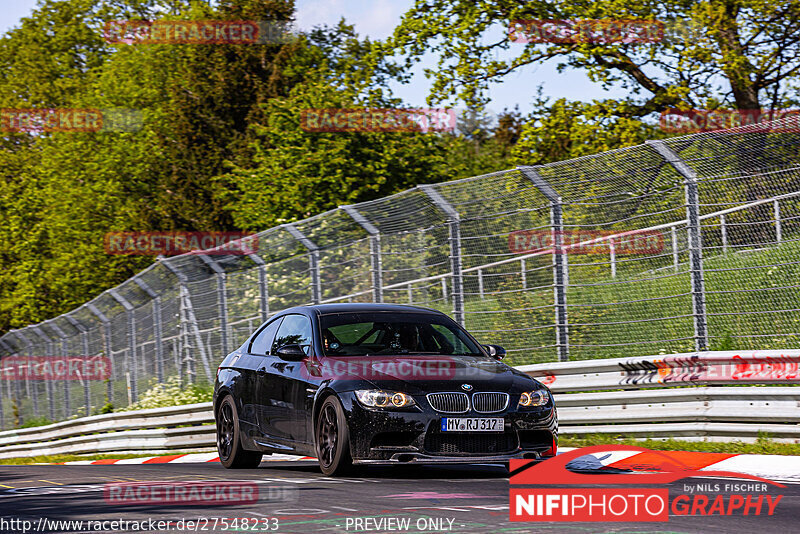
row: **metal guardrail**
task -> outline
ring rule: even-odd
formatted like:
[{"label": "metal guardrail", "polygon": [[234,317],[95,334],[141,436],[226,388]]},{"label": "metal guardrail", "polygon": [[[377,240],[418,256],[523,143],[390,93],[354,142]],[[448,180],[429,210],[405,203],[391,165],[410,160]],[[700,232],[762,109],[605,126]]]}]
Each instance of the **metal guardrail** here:
[{"label": "metal guardrail", "polygon": [[[739,352],[724,351],[539,364],[516,367],[548,385],[556,396],[561,433],[567,435],[606,434],[632,437],[677,438],[684,440],[753,441],[763,432],[778,441],[800,442],[800,386],[800,350]],[[40,427],[0,432],[0,458],[26,457],[43,455],[99,453],[117,451],[170,451],[215,446],[214,417],[208,402],[190,405],[108,414],[77,419]]]},{"label": "metal guardrail", "polygon": [[210,402],[179,406],[106,414],[81,418],[44,426],[0,432],[0,458],[26,457],[61,454],[83,454],[113,452],[136,452],[140,451],[161,452],[211,447],[215,446],[214,418]]},{"label": "metal guardrail", "polygon": [[641,438],[674,438],[691,441],[753,441],[765,433],[777,441],[800,442],[800,364],[800,350],[764,351],[722,351],[526,365],[518,368],[548,385],[556,396],[561,434],[570,435],[607,434]]}]

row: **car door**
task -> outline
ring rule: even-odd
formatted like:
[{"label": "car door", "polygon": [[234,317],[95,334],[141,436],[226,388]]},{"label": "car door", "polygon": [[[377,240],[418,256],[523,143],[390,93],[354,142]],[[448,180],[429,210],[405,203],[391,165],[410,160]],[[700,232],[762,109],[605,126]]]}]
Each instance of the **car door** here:
[{"label": "car door", "polygon": [[263,368],[265,358],[268,356],[278,328],[283,318],[279,316],[261,327],[246,347],[245,355],[240,360],[240,366],[245,382],[242,398],[244,406],[243,414],[240,418],[253,425],[245,431],[254,438],[260,435],[260,411],[264,408],[259,398],[259,369]]},{"label": "car door", "polygon": [[261,404],[259,426],[265,440],[263,444],[280,449],[286,447],[295,448],[294,443],[306,441],[305,425],[299,420],[304,410],[305,390],[305,379],[302,372],[304,362],[286,361],[276,355],[277,350],[285,345],[294,344],[300,345],[308,356],[312,351],[312,321],[304,315],[290,314],[284,317],[276,333],[269,355],[265,357],[263,365],[257,372],[258,381],[257,396]]}]

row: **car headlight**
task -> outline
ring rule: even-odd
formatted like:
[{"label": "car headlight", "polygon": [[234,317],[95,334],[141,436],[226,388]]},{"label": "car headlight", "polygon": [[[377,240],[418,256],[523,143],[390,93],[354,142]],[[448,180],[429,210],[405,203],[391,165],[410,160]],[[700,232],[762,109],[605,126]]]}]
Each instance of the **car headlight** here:
[{"label": "car headlight", "polygon": [[355,393],[357,398],[362,405],[370,407],[389,408],[403,408],[413,406],[416,404],[412,397],[401,392],[378,390],[357,390]]},{"label": "car headlight", "polygon": [[548,390],[536,390],[528,392],[523,392],[520,397],[518,405],[525,407],[531,407],[542,406],[548,403],[550,396]]}]

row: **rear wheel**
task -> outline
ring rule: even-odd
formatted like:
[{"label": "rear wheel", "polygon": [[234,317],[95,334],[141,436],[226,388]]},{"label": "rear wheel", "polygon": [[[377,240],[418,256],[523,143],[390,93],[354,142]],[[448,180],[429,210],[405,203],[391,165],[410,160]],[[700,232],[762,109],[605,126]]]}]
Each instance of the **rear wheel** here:
[{"label": "rear wheel", "polygon": [[263,453],[245,450],[241,444],[239,421],[235,404],[231,395],[226,395],[218,407],[216,423],[217,431],[217,445],[220,461],[223,466],[230,469],[243,468],[255,468],[260,464]]},{"label": "rear wheel", "polygon": [[325,475],[334,476],[345,474],[352,469],[352,459],[350,451],[349,431],[343,409],[338,399],[334,396],[330,396],[324,401],[316,422],[316,442],[317,454],[321,470]]}]

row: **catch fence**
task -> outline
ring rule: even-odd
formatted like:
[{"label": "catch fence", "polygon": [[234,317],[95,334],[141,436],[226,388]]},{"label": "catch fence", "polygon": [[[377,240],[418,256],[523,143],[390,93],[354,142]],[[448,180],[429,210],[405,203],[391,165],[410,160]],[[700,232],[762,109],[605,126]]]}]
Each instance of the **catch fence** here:
[{"label": "catch fence", "polygon": [[[292,306],[327,302],[382,302],[407,303],[441,309],[466,326],[481,342],[505,345],[512,365],[707,350],[800,347],[800,243],[800,135],[779,122],[679,137],[552,164],[528,166],[445,183],[425,185],[388,197],[341,208],[258,233],[257,246],[245,254],[189,254],[161,259],[137,275],[65,315],[4,334],[0,340],[4,376],[0,383],[0,418],[3,428],[13,428],[32,418],[59,420],[98,412],[108,402],[118,410],[136,401],[144,390],[169,379],[199,384],[212,382],[218,362],[272,314]],[[107,379],[8,378],[6,371],[17,356],[55,362],[76,356],[106,358],[111,370]]]}]

